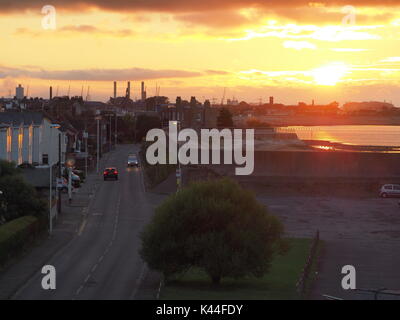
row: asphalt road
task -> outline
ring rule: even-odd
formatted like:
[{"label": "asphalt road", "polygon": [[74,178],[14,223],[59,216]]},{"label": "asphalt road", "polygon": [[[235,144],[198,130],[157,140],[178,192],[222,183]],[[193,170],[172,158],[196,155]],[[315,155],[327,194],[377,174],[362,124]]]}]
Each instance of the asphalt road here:
[{"label": "asphalt road", "polygon": [[137,146],[118,146],[107,161],[107,166],[116,166],[119,172],[119,181],[104,181],[99,174],[98,187],[87,209],[87,217],[81,224],[77,235],[46,264],[56,267],[56,290],[42,290],[41,281],[44,276],[39,271],[15,294],[14,299],[134,299],[143,279],[146,275],[147,269],[139,254],[140,243],[139,234],[143,227],[149,220],[153,211],[153,207],[145,193],[141,168],[127,168],[126,163],[129,153],[138,152]]}]

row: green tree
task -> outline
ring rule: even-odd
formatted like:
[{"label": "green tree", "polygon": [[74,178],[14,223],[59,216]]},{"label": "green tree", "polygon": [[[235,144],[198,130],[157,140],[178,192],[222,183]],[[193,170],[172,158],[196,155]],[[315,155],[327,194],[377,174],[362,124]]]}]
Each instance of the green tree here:
[{"label": "green tree", "polygon": [[207,273],[214,284],[218,284],[223,277],[229,277],[238,278],[250,275],[261,277],[267,272],[275,253],[284,253],[285,243],[282,239],[283,227],[277,218],[269,214],[266,208],[257,201],[252,193],[242,188],[236,183],[228,179],[221,179],[214,181],[197,182],[169,197],[157,208],[154,216],[141,235],[142,241],[141,256],[148,264],[150,268],[162,272],[167,280],[174,276],[182,273],[193,267],[199,268]]},{"label": "green tree", "polygon": [[247,126],[251,128],[264,128],[271,127],[271,125],[265,122],[263,122],[259,120],[256,118],[251,118],[247,120]]},{"label": "green tree", "polygon": [[220,111],[219,115],[217,118],[217,126],[220,128],[227,128],[235,126],[233,124],[232,116],[231,112],[227,109],[226,108],[222,108]]},{"label": "green tree", "polygon": [[22,216],[31,215],[39,217],[45,213],[47,205],[45,201],[38,197],[36,190],[24,180],[24,179],[19,173],[18,168],[17,170],[12,162],[0,161],[0,190],[3,192],[0,196],[0,224],[3,222],[7,222]]}]

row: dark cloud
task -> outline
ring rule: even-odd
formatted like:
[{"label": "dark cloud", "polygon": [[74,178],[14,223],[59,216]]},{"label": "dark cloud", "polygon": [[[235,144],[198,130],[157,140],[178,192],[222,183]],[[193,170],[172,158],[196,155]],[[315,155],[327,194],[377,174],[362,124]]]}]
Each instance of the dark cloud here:
[{"label": "dark cloud", "polygon": [[[327,11],[325,6],[309,6],[289,7],[282,6],[278,7],[261,9],[265,15],[275,17],[282,17],[292,21],[299,21],[303,23],[315,23],[322,24],[341,23],[341,22],[348,12],[346,13],[342,12],[340,6],[338,11]],[[363,14],[357,11],[357,7],[353,4],[356,22],[359,24],[380,23],[389,21],[395,17],[395,13],[391,12],[372,14]]]},{"label": "dark cloud", "polygon": [[[94,26],[88,25],[66,25],[55,30],[56,35],[60,32],[68,34],[68,33],[79,34],[98,34],[114,36],[121,37],[126,37],[136,35],[132,30],[127,29],[111,30],[101,29]],[[17,28],[14,34],[17,35],[26,35],[36,37],[46,34],[50,34],[46,31],[42,31],[32,30],[25,28]]]},{"label": "dark cloud", "polygon": [[81,32],[89,33],[92,32],[98,32],[99,30],[98,28],[90,25],[75,25],[77,26],[71,25],[69,25],[67,26],[62,27],[58,30],[62,31],[66,31]]},{"label": "dark cloud", "polygon": [[[69,13],[80,12],[87,10],[97,9],[122,13],[130,17],[132,21],[141,22],[147,22],[146,13],[167,13],[173,15],[174,19],[190,27],[207,27],[208,29],[221,30],[233,29],[242,26],[257,25],[261,23],[265,17],[280,18],[293,22],[307,24],[311,23],[326,24],[340,24],[346,14],[341,12],[340,8],[349,5],[356,7],[354,8],[367,6],[374,7],[385,7],[400,6],[400,0],[384,0],[378,1],[372,0],[292,0],[160,0],[53,0],[49,3],[57,9],[58,14],[67,10]],[[29,10],[39,13],[45,3],[41,0],[0,0],[0,15],[12,11],[23,12]],[[358,24],[385,24],[395,16],[396,10],[390,12],[386,10],[386,12],[373,14],[368,14],[357,13],[356,20]],[[250,14],[243,14],[237,9],[253,9]],[[336,7],[340,9],[336,12],[328,11],[325,7]],[[107,32],[111,35],[128,36],[126,32],[117,33]],[[90,32],[90,30],[76,29],[75,32]]]},{"label": "dark cloud", "polygon": [[[309,6],[310,3],[316,3],[328,6],[342,6],[350,4],[354,6],[400,6],[399,0],[380,0],[379,2],[375,0],[319,0],[315,1],[305,0],[225,0],[207,0],[124,0],[53,0],[49,4],[59,8],[68,8],[72,9],[76,8],[83,9],[97,8],[106,10],[119,11],[142,11],[165,12],[191,12],[202,11],[225,10],[243,8],[260,8],[269,9],[273,8]],[[41,0],[0,0],[0,8],[1,12],[16,10],[36,9],[42,7],[45,3]]]},{"label": "dark cloud", "polygon": [[218,70],[207,70],[206,69],[205,74],[210,75],[226,75],[230,74],[229,72]]},{"label": "dark cloud", "polygon": [[180,14],[176,14],[174,18],[179,21],[183,22],[188,25],[201,25],[209,27],[222,28],[227,28],[240,26],[247,25],[251,25],[258,22],[261,16],[253,17],[247,17],[235,11],[229,11],[225,10],[223,11],[201,12],[196,12]]},{"label": "dark cloud", "polygon": [[95,33],[123,37],[130,36],[135,35],[133,34],[135,33],[128,29],[112,30],[99,29],[99,28],[89,25],[68,25],[60,28],[56,31],[66,32],[77,33]]},{"label": "dark cloud", "polygon": [[0,66],[0,78],[12,78],[25,77],[39,79],[81,81],[110,81],[143,80],[156,79],[183,78],[198,77],[208,74],[206,73],[196,72],[181,70],[156,70],[139,68],[117,69],[95,69],[81,70],[59,71],[49,71],[37,68],[23,69],[4,67]]}]

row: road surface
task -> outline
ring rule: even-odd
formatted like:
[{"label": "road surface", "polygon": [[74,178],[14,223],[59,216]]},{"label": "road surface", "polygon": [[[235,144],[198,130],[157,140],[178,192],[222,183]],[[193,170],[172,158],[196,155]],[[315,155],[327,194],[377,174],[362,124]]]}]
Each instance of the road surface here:
[{"label": "road surface", "polygon": [[138,148],[132,145],[119,146],[110,154],[106,166],[116,166],[119,172],[119,181],[104,181],[100,174],[97,189],[87,208],[87,216],[82,222],[75,237],[69,243],[53,256],[47,264],[56,267],[56,290],[43,290],[41,284],[43,276],[39,271],[12,297],[16,299],[134,299],[142,281],[147,272],[146,266],[139,256],[140,242],[139,234],[143,227],[149,220],[153,212],[153,206],[148,199],[149,195],[145,193],[141,168],[126,168],[126,163],[129,153],[138,152]]}]

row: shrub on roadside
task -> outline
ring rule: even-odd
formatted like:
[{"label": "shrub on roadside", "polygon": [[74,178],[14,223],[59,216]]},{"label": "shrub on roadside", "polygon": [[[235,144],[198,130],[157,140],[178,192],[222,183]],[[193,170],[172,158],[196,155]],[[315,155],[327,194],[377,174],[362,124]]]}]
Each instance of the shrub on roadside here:
[{"label": "shrub on roadside", "polygon": [[39,198],[35,188],[27,183],[21,175],[17,174],[8,174],[4,175],[4,170],[0,177],[0,189],[2,193],[0,196],[0,224],[3,222],[7,222],[20,217],[30,215],[40,217],[46,213],[47,204],[43,199]]},{"label": "shrub on roadside", "polygon": [[20,170],[15,167],[15,163],[2,160],[0,160],[0,225],[17,218],[24,216],[32,215],[39,218],[45,215],[47,205],[45,201],[40,198],[35,188],[26,182],[22,175],[20,175]]},{"label": "shrub on roadside", "polygon": [[31,239],[33,239],[39,230],[39,222],[37,218],[32,216],[25,216],[20,218],[19,218],[0,226],[0,265],[4,264],[9,258],[18,254]]}]

